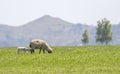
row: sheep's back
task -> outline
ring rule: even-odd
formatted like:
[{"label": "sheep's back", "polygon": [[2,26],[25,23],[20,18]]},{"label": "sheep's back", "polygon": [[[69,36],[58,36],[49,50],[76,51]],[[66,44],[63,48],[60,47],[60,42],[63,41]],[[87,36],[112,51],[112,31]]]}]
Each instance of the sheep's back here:
[{"label": "sheep's back", "polygon": [[45,41],[38,39],[33,39],[35,40],[31,40],[30,45],[30,47],[36,49],[34,48],[38,49],[40,48],[44,48],[48,47],[48,45]]}]

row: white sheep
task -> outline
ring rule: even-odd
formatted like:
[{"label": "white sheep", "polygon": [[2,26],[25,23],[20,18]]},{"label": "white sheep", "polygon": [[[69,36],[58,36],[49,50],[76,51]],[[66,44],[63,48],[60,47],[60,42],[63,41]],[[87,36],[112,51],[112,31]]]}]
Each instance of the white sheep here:
[{"label": "white sheep", "polygon": [[31,53],[35,52],[34,51],[34,49],[39,49],[39,54],[41,51],[42,49],[44,54],[45,53],[45,49],[48,53],[52,53],[52,48],[49,48],[51,47],[47,44],[48,43],[44,41],[39,39],[33,39],[32,41],[31,39],[30,45],[29,45],[31,49]]},{"label": "white sheep", "polygon": [[27,51],[31,51],[31,48],[23,47],[19,47],[17,48],[17,52],[19,55],[20,51],[24,51],[24,53],[29,52]]}]

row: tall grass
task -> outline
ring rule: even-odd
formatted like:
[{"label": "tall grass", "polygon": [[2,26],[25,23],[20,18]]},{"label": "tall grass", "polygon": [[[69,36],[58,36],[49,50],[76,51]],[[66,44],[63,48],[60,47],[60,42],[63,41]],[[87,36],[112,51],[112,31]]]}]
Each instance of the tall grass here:
[{"label": "tall grass", "polygon": [[40,55],[37,49],[34,55],[29,53],[25,54],[22,52],[19,54],[17,54],[16,49],[16,47],[10,47],[0,48],[0,74],[119,74],[120,72],[120,46],[54,46],[53,49],[54,50],[52,54],[48,54],[47,51],[45,54],[41,52]]}]

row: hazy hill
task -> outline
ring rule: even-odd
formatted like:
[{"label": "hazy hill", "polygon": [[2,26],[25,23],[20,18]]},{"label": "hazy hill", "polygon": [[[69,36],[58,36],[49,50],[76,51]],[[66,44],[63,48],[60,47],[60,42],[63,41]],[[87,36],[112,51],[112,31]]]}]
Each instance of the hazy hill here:
[{"label": "hazy hill", "polygon": [[[0,46],[24,46],[29,45],[30,40],[33,39],[41,39],[45,40],[51,45],[81,45],[81,44],[82,32],[83,34],[84,29],[88,29],[90,37],[90,43],[88,44],[95,44],[95,40],[94,38],[95,38],[96,28],[97,27],[88,25],[80,24],[75,24],[67,22],[59,18],[54,17],[47,15],[44,16],[39,18],[25,24],[21,26],[17,27],[10,26],[4,25],[0,25]],[[119,26],[120,28],[120,25],[116,25],[112,27],[113,35],[113,39],[112,43],[117,44],[119,44],[120,34],[116,34],[119,33],[120,33]]]}]

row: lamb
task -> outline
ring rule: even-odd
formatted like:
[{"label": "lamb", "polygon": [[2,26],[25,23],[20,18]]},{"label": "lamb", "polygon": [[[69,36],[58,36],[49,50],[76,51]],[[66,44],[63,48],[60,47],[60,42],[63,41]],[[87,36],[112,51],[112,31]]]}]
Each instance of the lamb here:
[{"label": "lamb", "polygon": [[24,51],[24,53],[29,52],[27,51],[31,51],[31,48],[23,47],[19,47],[17,48],[17,52],[19,55],[20,51]]}]

